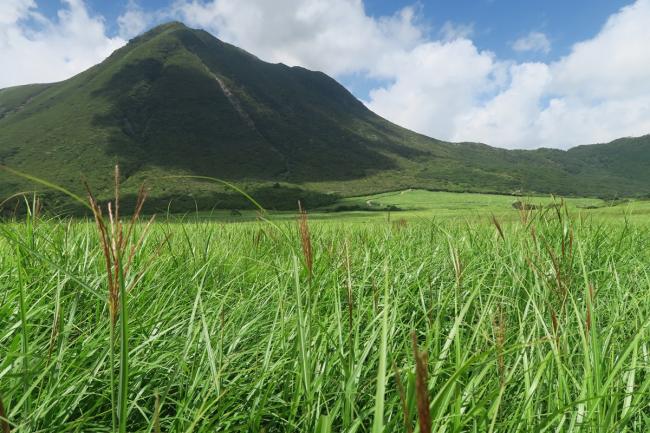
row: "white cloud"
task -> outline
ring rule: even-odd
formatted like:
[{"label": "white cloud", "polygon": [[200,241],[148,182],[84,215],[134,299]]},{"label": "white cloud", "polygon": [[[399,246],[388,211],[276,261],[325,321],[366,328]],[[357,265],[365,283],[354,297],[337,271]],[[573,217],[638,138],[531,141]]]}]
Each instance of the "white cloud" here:
[{"label": "white cloud", "polygon": [[129,0],[126,9],[123,14],[117,18],[117,22],[119,29],[119,36],[124,39],[129,39],[145,31],[151,25],[154,20],[154,16],[150,12],[145,12],[135,0]]},{"label": "white cloud", "polygon": [[387,76],[392,75],[395,79],[394,83],[386,87],[376,89],[370,92],[369,108],[395,122],[424,132],[435,131],[438,137],[451,137],[454,133],[454,117],[457,113],[466,111],[478,103],[481,95],[492,90],[495,78],[492,73],[497,69],[492,53],[480,52],[468,39],[457,39],[446,43],[437,42],[423,43],[411,50],[399,52],[387,57],[378,68]]},{"label": "white cloud", "polygon": [[36,6],[34,0],[4,0],[0,5],[0,26],[6,26],[14,23],[23,17],[29,16],[33,12],[29,11]]},{"label": "white cloud", "polygon": [[539,63],[510,64],[507,73],[511,80],[504,90],[483,104],[475,106],[464,112],[459,112],[454,119],[454,132],[451,138],[458,141],[478,141],[475,137],[490,137],[490,142],[509,147],[519,147],[523,144],[532,143],[537,143],[536,130],[536,124],[540,109],[540,101],[545,93],[551,79],[549,68],[546,64]]},{"label": "white cloud", "polygon": [[415,23],[416,12],[413,7],[404,8],[394,15],[375,19],[366,14],[361,0],[255,0],[243,2],[236,0],[217,0],[206,2],[180,0],[174,4],[172,13],[188,24],[207,29],[222,39],[248,50],[268,61],[283,62],[292,65],[300,65],[337,75],[361,71],[373,73],[376,65],[386,53],[392,53],[406,47],[413,47],[423,39],[423,29]]},{"label": "white cloud", "polygon": [[446,21],[441,28],[439,32],[443,39],[444,40],[448,41],[456,39],[469,39],[474,33],[474,26],[472,23],[468,24],[460,24],[449,21]]},{"label": "white cloud", "polygon": [[66,0],[62,2],[65,7],[58,11],[56,20],[47,19],[37,12],[37,4],[32,0],[3,0],[0,4],[0,72],[0,88],[26,83],[58,81],[69,77],[101,61],[113,51],[123,45],[125,41],[119,37],[111,38],[106,36],[106,30],[102,18],[90,16],[82,0]]},{"label": "white cloud", "polygon": [[547,36],[543,33],[539,32],[530,32],[529,34],[515,41],[512,46],[513,49],[518,52],[541,52],[547,54],[551,51],[551,43]]},{"label": "white cloud", "polygon": [[634,4],[624,8],[618,13],[610,17],[598,35],[591,39],[574,45],[571,54],[554,64],[554,89],[555,93],[578,97],[586,101],[591,100],[600,101],[605,99],[632,98],[642,95],[650,95],[650,21],[650,0],[639,0]]},{"label": "white cloud", "polygon": [[[504,147],[556,147],[565,148],[580,144],[609,141],[624,136],[637,136],[650,133],[650,43],[650,0],[639,0],[610,17],[605,25],[594,38],[575,44],[568,55],[545,66],[546,73],[541,73],[541,65],[528,73],[528,82],[523,86],[515,73],[511,73],[511,84],[494,98],[458,118],[455,135],[449,138],[467,140],[479,140]],[[498,107],[502,98],[511,98],[510,105]],[[525,112],[526,123],[520,120],[520,112]],[[526,108],[516,109],[519,104],[525,104]]]}]

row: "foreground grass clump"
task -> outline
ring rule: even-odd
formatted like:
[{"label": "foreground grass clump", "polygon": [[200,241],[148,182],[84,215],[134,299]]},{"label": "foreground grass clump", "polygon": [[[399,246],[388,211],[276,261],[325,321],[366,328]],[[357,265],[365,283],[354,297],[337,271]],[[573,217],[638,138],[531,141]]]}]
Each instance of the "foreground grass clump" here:
[{"label": "foreground grass clump", "polygon": [[[110,431],[115,407],[110,378],[116,371],[128,371],[126,432],[302,431],[336,432],[421,431],[524,431],[645,432],[650,428],[650,383],[648,351],[650,312],[650,227],[618,221],[602,222],[570,217],[554,209],[533,214],[522,212],[520,221],[506,223],[486,218],[485,223],[381,222],[360,226],[330,222],[290,222],[225,225],[207,221],[158,222],[151,225],[130,266],[144,272],[128,294],[128,370],[119,364],[123,357],[111,357],[111,313],[107,300],[104,255],[93,222],[28,220],[0,225],[0,395],[5,411],[0,426],[18,432]],[[145,228],[141,223],[129,234],[137,241]]]}]

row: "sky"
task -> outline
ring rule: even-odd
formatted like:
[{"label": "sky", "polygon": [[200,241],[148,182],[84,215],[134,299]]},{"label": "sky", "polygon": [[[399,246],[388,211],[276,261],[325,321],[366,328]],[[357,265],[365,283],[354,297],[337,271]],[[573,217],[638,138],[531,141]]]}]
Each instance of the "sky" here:
[{"label": "sky", "polygon": [[28,83],[64,80],[103,60],[132,37],[160,23],[178,19],[191,27],[201,28],[266,60],[320,70],[334,77],[376,113],[400,125],[435,138],[452,141],[474,141],[507,148],[569,147],[650,133],[650,0],[332,0],[0,0],[0,88]]}]

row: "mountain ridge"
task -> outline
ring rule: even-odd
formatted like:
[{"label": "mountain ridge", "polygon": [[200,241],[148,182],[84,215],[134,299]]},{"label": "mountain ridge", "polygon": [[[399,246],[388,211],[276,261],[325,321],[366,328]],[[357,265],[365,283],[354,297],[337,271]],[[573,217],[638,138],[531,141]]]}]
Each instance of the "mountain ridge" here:
[{"label": "mountain ridge", "polygon": [[[0,163],[51,180],[73,190],[79,190],[79,175],[84,174],[94,188],[105,194],[114,162],[121,164],[126,191],[134,191],[137,184],[147,179],[161,203],[166,199],[206,192],[205,203],[223,203],[227,194],[222,187],[191,180],[162,181],[168,174],[209,176],[240,182],[254,191],[273,190],[274,197],[284,191],[292,198],[311,194],[327,201],[332,192],[344,196],[411,187],[454,191],[548,193],[568,195],[637,196],[646,194],[650,179],[650,135],[567,149],[506,150],[479,143],[449,143],[412,132],[376,115],[335,80],[321,72],[264,61],[201,30],[192,29],[176,21],[155,28],[135,38],[100,63],[62,82],[21,86],[0,90]],[[7,196],[29,186],[24,181],[1,174],[0,196]]]}]

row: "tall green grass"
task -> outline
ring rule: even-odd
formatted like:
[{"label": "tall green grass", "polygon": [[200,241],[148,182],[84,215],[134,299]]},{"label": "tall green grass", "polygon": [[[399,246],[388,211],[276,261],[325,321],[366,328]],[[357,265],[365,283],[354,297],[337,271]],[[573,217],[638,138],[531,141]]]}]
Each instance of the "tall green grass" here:
[{"label": "tall green grass", "polygon": [[[351,225],[334,222],[310,223],[307,230],[296,222],[228,224],[189,219],[182,223],[160,220],[152,225],[133,258],[132,270],[146,270],[126,294],[124,354],[112,359],[112,329],[106,291],[106,265],[99,235],[92,221],[31,218],[0,224],[0,396],[11,432],[112,432],[113,413],[129,432],[299,431],[340,432],[419,431],[422,425],[436,432],[570,431],[579,432],[646,432],[650,427],[649,327],[650,323],[650,229],[645,225],[587,220],[551,210],[510,222],[489,221],[474,224],[428,221]],[[110,385],[120,366],[128,372],[128,385],[116,400]],[[131,239],[138,239],[146,224],[136,224]]]}]

